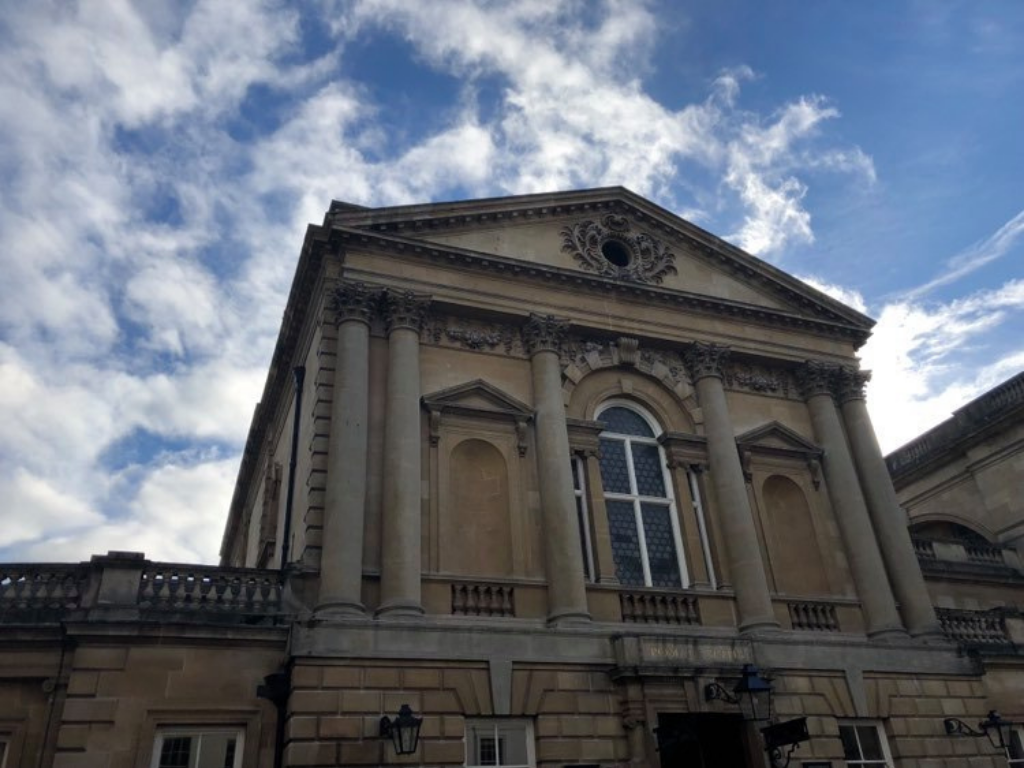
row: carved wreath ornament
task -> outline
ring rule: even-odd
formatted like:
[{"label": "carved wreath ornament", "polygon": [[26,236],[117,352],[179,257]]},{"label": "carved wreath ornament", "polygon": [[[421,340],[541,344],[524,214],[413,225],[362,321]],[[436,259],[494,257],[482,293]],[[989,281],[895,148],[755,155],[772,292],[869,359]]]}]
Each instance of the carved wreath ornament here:
[{"label": "carved wreath ornament", "polygon": [[584,269],[606,276],[634,282],[661,284],[666,275],[678,273],[674,265],[675,255],[667,249],[663,243],[642,232],[632,232],[630,221],[624,216],[616,214],[607,214],[599,221],[585,220],[563,228],[560,233],[563,239],[562,251],[572,255]]}]

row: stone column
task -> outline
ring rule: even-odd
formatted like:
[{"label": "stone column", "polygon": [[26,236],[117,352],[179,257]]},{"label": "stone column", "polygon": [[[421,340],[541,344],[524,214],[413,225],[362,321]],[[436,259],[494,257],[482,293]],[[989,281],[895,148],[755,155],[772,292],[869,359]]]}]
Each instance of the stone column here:
[{"label": "stone column", "polygon": [[570,463],[570,452],[565,410],[562,397],[561,368],[559,350],[568,328],[568,322],[552,317],[532,314],[524,327],[523,335],[531,360],[535,420],[536,454],[542,515],[549,608],[548,623],[553,624],[589,620],[582,554],[580,550]]},{"label": "stone column", "polygon": [[324,533],[317,614],[324,616],[362,615],[366,612],[361,600],[364,517],[367,486],[369,338],[369,323],[379,295],[361,282],[345,282],[336,287],[331,297],[337,331],[324,518]]},{"label": "stone column", "polygon": [[694,343],[683,353],[686,366],[694,385],[704,418],[710,476],[716,492],[717,509],[727,550],[739,617],[739,629],[743,632],[778,627],[767,584],[767,579],[740,461],[722,380],[722,364],[729,353],[727,348],[715,344]]},{"label": "stone column", "polygon": [[385,290],[384,295],[384,312],[388,330],[388,357],[383,468],[384,484],[382,519],[381,591],[378,616],[413,616],[422,615],[421,596],[421,453],[419,336],[429,303],[429,298],[408,292]]},{"label": "stone column", "polygon": [[823,469],[834,512],[844,541],[855,585],[864,610],[867,634],[872,637],[896,636],[904,633],[856,471],[849,450],[832,394],[839,367],[809,360],[800,371],[800,384],[809,409],[815,434],[824,451]]},{"label": "stone column", "polygon": [[936,615],[910,538],[905,515],[899,503],[866,408],[864,388],[871,374],[845,367],[840,370],[840,404],[847,435],[883,558],[906,626],[913,636],[942,636],[942,630]]}]

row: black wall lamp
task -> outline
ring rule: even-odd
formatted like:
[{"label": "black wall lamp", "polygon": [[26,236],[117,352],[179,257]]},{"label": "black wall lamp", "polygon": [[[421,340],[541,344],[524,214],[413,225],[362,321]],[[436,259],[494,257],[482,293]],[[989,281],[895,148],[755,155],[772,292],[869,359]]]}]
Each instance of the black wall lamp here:
[{"label": "black wall lamp", "polygon": [[[741,677],[730,692],[717,681],[707,684],[704,689],[705,701],[719,700],[739,706],[743,719],[748,722],[771,721],[773,685],[761,676],[757,667],[747,663],[741,669]],[[760,729],[772,768],[786,768],[799,744],[810,739],[805,718],[798,718],[785,722],[772,724]]]},{"label": "black wall lamp", "polygon": [[420,730],[423,719],[415,717],[411,708],[408,704],[402,704],[396,718],[390,719],[386,715],[381,717],[379,734],[382,739],[390,739],[393,744],[396,754],[400,755],[413,754],[417,749]]},{"label": "black wall lamp", "polygon": [[761,676],[757,667],[751,664],[743,664],[740,681],[733,687],[732,694],[717,682],[708,683],[704,689],[705,701],[721,700],[739,706],[744,719],[751,722],[771,720],[772,684]]},{"label": "black wall lamp", "polygon": [[1011,735],[1015,724],[1002,718],[996,710],[990,710],[985,720],[979,722],[976,730],[960,719],[954,718],[945,718],[944,725],[946,734],[953,736],[986,736],[993,747],[1005,753],[1011,742]]}]

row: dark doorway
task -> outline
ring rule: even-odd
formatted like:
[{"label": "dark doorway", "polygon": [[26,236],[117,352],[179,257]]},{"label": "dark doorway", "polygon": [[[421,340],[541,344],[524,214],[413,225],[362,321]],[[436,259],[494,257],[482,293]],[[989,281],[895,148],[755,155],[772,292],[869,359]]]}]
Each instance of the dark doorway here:
[{"label": "dark doorway", "polygon": [[739,714],[693,714],[659,713],[657,735],[661,768],[749,768],[752,764],[747,760],[746,725]]}]

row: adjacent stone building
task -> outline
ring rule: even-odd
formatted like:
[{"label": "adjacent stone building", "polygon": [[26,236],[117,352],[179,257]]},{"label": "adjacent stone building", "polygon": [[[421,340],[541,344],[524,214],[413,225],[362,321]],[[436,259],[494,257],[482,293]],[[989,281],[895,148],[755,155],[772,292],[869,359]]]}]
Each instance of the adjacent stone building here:
[{"label": "adjacent stone building", "polygon": [[[116,552],[81,565],[8,566],[0,583],[0,738],[12,766],[288,766],[409,764],[431,766],[768,766],[761,727],[707,687],[733,688],[745,664],[757,665],[772,686],[775,721],[806,718],[808,736],[791,755],[791,765],[1003,766],[1007,759],[983,737],[949,737],[944,718],[976,724],[994,707],[1024,721],[1015,657],[1019,615],[1003,615],[997,686],[983,646],[935,608],[865,407],[857,354],[873,321],[625,189],[609,189],[375,209],[337,203],[307,233],[261,404],[256,409],[226,527],[219,568],[159,563]],[[380,736],[380,721],[405,705],[423,719],[416,753],[400,757]]]}]

